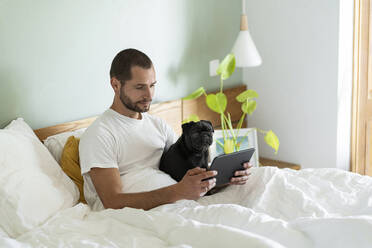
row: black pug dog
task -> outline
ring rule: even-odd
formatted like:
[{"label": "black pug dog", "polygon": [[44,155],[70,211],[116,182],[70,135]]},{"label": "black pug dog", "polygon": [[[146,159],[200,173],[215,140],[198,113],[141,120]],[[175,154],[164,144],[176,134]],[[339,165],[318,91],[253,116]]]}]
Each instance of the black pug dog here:
[{"label": "black pug dog", "polygon": [[197,167],[208,168],[209,151],[208,149],[213,141],[213,134],[214,130],[210,121],[202,120],[197,122],[189,122],[182,125],[182,135],[162,156],[159,168],[178,182],[181,180],[188,170]]}]

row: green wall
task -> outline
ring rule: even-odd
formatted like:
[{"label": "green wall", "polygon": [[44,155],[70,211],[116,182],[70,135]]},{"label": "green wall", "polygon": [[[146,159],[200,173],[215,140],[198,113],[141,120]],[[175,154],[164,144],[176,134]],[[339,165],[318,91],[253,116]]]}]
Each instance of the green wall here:
[{"label": "green wall", "polygon": [[[100,114],[111,105],[113,95],[108,76],[110,64],[116,53],[125,48],[134,47],[147,53],[154,62],[158,81],[155,102],[180,98],[202,85],[210,90],[219,88],[219,81],[217,77],[209,77],[209,61],[216,58],[221,59],[229,52],[239,31],[240,0],[104,0],[0,0],[0,127],[4,127],[8,122],[17,117],[23,117],[34,129]],[[242,80],[242,72],[238,69],[233,76],[224,84],[228,87],[239,84]]]}]

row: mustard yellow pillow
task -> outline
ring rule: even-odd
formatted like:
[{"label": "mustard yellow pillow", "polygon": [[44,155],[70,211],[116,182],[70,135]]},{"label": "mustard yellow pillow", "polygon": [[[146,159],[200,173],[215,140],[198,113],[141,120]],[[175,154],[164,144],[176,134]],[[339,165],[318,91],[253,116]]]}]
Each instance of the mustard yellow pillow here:
[{"label": "mustard yellow pillow", "polygon": [[73,136],[70,136],[67,141],[63,149],[62,156],[61,154],[60,164],[63,170],[74,182],[77,186],[79,190],[80,194],[80,197],[79,202],[87,203],[86,202],[84,195],[83,186],[83,178],[81,174],[80,164],[79,157],[79,143],[80,139]]}]

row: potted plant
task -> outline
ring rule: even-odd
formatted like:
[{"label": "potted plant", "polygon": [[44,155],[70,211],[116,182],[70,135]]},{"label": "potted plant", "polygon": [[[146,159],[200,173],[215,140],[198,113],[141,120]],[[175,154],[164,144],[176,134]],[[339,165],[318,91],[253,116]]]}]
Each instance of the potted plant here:
[{"label": "potted plant", "polygon": [[[254,98],[259,97],[256,91],[248,89],[241,93],[236,98],[236,100],[241,103],[242,115],[234,130],[231,120],[230,113],[225,113],[227,102],[227,98],[223,91],[223,81],[230,77],[235,70],[235,56],[229,53],[219,65],[217,70],[217,74],[220,75],[220,91],[215,94],[207,94],[203,86],[199,88],[189,95],[183,98],[183,100],[190,100],[195,99],[205,94],[207,107],[220,115],[223,138],[223,143],[217,140],[216,141],[219,146],[223,149],[224,153],[230,153],[235,151],[239,151],[242,141],[247,137],[249,133],[247,133],[238,139],[240,130],[245,119],[246,115],[250,115],[255,111],[257,104]],[[265,134],[264,140],[269,146],[275,150],[275,154],[277,154],[279,147],[279,140],[275,133],[271,130],[265,131],[258,128],[254,128],[260,133]],[[199,117],[193,114],[183,121],[183,123],[191,121],[199,121]]]}]

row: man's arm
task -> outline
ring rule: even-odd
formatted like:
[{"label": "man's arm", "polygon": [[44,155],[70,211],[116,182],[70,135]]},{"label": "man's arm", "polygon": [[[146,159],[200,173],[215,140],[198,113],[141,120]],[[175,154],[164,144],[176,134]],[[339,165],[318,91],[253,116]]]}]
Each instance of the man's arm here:
[{"label": "man's arm", "polygon": [[216,175],[216,171],[207,171],[204,169],[198,167],[188,171],[181,181],[179,183],[166,187],[151,191],[138,193],[122,193],[122,183],[118,169],[114,168],[92,168],[89,173],[97,193],[101,200],[105,208],[109,208],[118,209],[126,207],[138,208],[146,210],[165,204],[174,202],[178,200],[185,199],[195,200],[199,198],[201,194],[205,193],[215,186],[215,179],[210,179],[202,182],[203,179],[212,177]]}]

